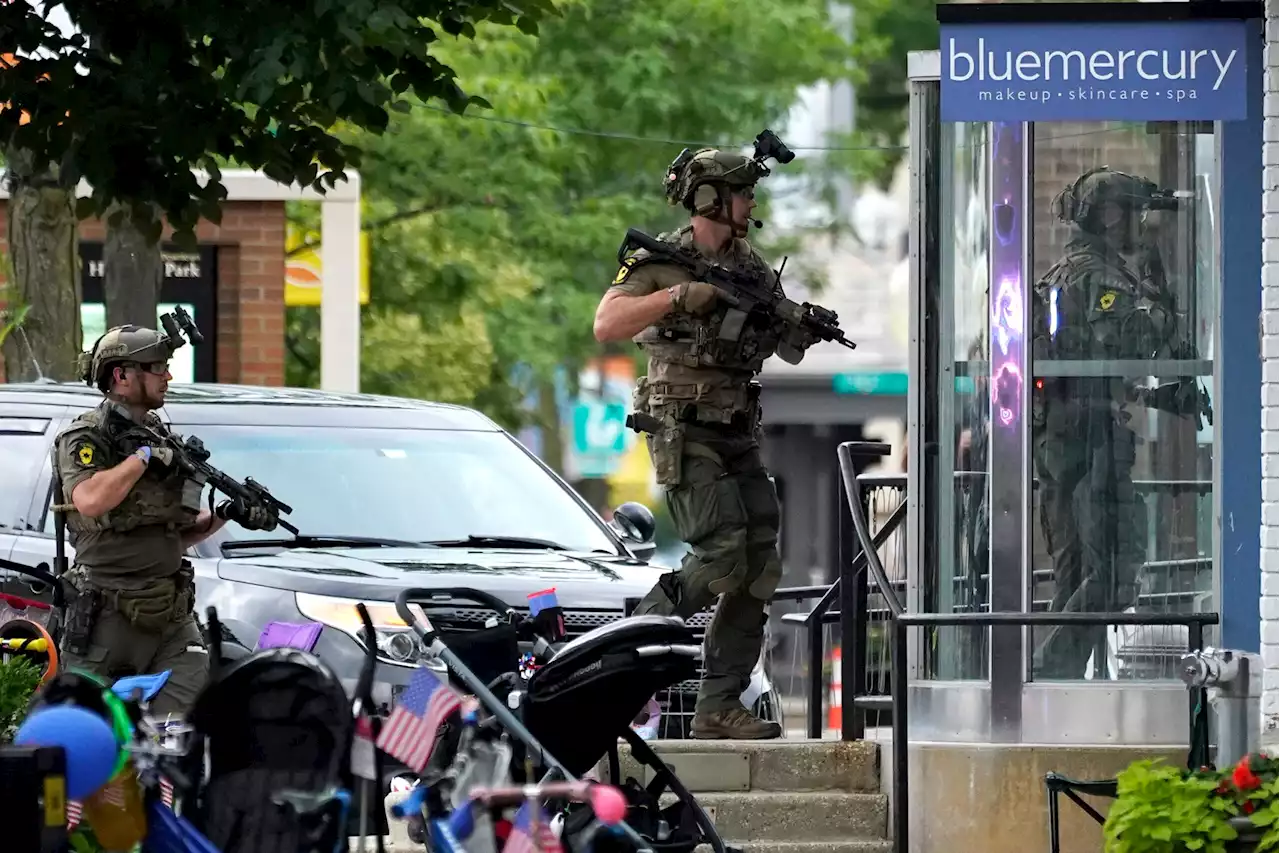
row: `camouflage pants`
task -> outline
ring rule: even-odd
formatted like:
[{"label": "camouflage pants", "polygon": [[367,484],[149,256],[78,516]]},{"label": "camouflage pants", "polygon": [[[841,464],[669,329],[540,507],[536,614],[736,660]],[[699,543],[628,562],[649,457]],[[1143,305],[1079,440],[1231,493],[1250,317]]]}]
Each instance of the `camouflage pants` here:
[{"label": "camouflage pants", "polygon": [[[1132,482],[1136,436],[1127,426],[1111,421],[1099,425],[1096,421],[1084,431],[1039,430],[1034,439],[1041,527],[1053,570],[1053,612],[1117,612],[1134,604],[1137,598],[1138,576],[1144,561],[1147,538],[1146,509]],[[1089,656],[1096,651],[1095,668],[1105,662],[1106,640],[1105,626],[1046,628],[1037,632],[1036,673],[1040,678],[1078,679],[1083,676]]]},{"label": "camouflage pants", "polygon": [[111,680],[135,674],[150,674],[171,671],[164,687],[151,703],[150,713],[162,719],[170,715],[177,717],[185,715],[206,683],[209,671],[209,658],[203,635],[193,613],[176,614],[154,630],[139,628],[119,609],[108,602],[99,612],[94,623],[87,650],[79,656],[60,649],[63,668],[78,668]]},{"label": "camouflage pants", "polygon": [[666,574],[636,608],[636,614],[654,613],[688,618],[719,599],[705,639],[705,673],[697,700],[697,713],[713,713],[738,707],[763,644],[766,604],[780,581],[782,569],[777,547],[780,513],[776,492],[762,463],[758,443],[751,435],[728,437],[689,426],[681,451],[679,484],[667,486],[666,501],[680,538],[691,546],[679,571]]}]

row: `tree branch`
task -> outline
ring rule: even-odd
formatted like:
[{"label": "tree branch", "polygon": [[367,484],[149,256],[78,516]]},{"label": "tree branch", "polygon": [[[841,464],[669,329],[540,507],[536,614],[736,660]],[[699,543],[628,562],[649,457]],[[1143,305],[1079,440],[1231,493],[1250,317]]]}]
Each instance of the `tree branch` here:
[{"label": "tree branch", "polygon": [[[496,207],[495,203],[489,200],[478,202],[459,202],[444,204],[429,204],[398,211],[380,219],[371,222],[361,228],[362,233],[372,232],[388,226],[424,215],[458,208],[475,207]],[[318,248],[322,245],[322,241],[308,241],[286,252],[286,258],[293,257],[306,251]]]}]

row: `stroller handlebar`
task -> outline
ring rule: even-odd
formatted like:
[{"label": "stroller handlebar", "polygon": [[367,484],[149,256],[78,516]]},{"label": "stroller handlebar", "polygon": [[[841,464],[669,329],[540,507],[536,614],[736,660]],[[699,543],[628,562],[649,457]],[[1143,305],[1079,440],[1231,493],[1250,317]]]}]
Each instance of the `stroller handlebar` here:
[{"label": "stroller handlebar", "polygon": [[451,587],[447,588],[431,588],[412,587],[400,590],[395,601],[396,612],[402,620],[424,639],[430,639],[435,632],[429,621],[422,625],[425,613],[420,617],[410,608],[410,604],[418,600],[428,600],[438,597],[467,600],[480,604],[493,610],[501,617],[517,614],[513,608],[492,594],[472,588]]}]

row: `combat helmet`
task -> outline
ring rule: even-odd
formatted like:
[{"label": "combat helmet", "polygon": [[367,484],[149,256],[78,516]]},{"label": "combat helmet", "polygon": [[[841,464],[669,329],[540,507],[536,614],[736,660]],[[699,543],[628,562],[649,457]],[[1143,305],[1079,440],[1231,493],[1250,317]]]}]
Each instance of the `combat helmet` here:
[{"label": "combat helmet", "polygon": [[696,215],[707,216],[728,208],[730,194],[736,190],[752,186],[770,171],[749,156],[713,148],[703,148],[693,152],[685,148],[669,167],[664,182],[664,191],[669,204],[682,206]]},{"label": "combat helmet", "polygon": [[1099,225],[1093,215],[1109,203],[1134,210],[1170,208],[1176,207],[1175,193],[1161,189],[1152,181],[1103,166],[1086,172],[1055,196],[1050,209],[1061,222],[1076,224],[1086,231],[1095,231]]},{"label": "combat helmet", "polygon": [[124,325],[111,328],[99,337],[90,352],[80,354],[79,365],[81,378],[88,385],[105,391],[106,379],[112,368],[126,364],[143,364],[166,361],[170,359],[175,348],[171,339],[162,332],[135,325]]}]

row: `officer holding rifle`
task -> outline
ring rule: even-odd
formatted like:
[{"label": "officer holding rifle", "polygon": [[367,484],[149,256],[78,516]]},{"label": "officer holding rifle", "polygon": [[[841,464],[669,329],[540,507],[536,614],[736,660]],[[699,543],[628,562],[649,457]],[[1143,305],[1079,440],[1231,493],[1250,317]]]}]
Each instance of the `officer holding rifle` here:
[{"label": "officer holding rifle", "polygon": [[668,202],[689,211],[689,224],[673,234],[653,238],[632,229],[619,251],[619,271],[597,308],[594,331],[599,342],[633,339],[649,357],[648,375],[639,379],[630,427],[645,433],[655,470],[679,536],[692,547],[679,572],[664,574],[634,612],[689,617],[714,603],[717,607],[706,637],[705,673],[696,704],[691,734],[698,738],[768,739],[781,736],[778,723],[759,719],[739,700],[761,651],[768,603],[783,573],[777,546],[780,512],[777,494],[759,453],[762,428],[757,377],[766,359],[775,354],[795,365],[812,344],[822,339],[853,347],[840,331],[833,311],[787,300],[777,274],[745,238],[753,217],[755,183],[770,172],[764,161],[771,157],[785,164],[795,155],[768,129],[758,136],[753,157],[719,149],[684,150],[668,169],[665,186]]},{"label": "officer holding rifle", "polygon": [[[229,519],[248,529],[274,529],[279,519],[267,505],[252,505],[240,498],[224,501],[215,508],[200,508],[205,479],[155,413],[164,404],[172,352],[185,343],[171,315],[163,317],[168,334],[130,324],[109,329],[80,360],[81,379],[104,394],[101,405],[77,417],[56,439],[52,453],[56,487],[55,512],[63,512],[76,563],[61,579],[68,597],[61,641],[64,664],[109,678],[171,670],[170,678],[151,706],[158,716],[186,714],[207,679],[209,664],[205,642],[194,614],[194,573],[183,552],[217,532]],[[192,340],[202,340],[189,316],[179,309],[179,320]]]}]

